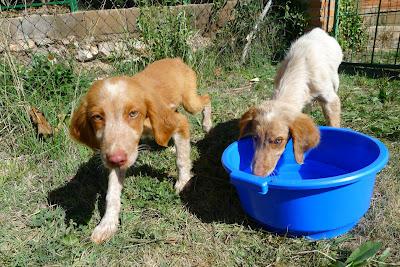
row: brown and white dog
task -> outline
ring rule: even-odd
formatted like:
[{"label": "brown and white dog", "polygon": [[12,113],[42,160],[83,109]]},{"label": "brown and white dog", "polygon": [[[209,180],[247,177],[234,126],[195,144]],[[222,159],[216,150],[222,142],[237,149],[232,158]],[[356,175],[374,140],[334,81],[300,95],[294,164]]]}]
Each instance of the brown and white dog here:
[{"label": "brown and white dog", "polygon": [[127,169],[134,164],[138,156],[139,141],[142,135],[149,133],[153,135],[157,143],[162,146],[167,146],[170,139],[174,139],[177,157],[178,179],[175,185],[176,192],[180,193],[188,184],[191,178],[190,139],[190,131],[187,118],[175,110],[182,104],[185,110],[193,114],[202,111],[203,115],[203,129],[208,132],[212,125],[210,99],[208,95],[198,96],[197,91],[196,73],[179,59],[163,59],[150,64],[142,71],[131,77],[122,76],[96,81],[82,99],[79,106],[72,115],[70,133],[73,138],[93,149],[100,151],[101,158],[106,167],[110,170],[106,200],[106,211],[99,225],[94,229],[91,238],[95,243],[100,243],[110,238],[117,230],[119,219],[120,205],[120,195],[122,190],[123,180]]},{"label": "brown and white dog", "polygon": [[326,120],[330,126],[340,127],[340,118],[341,108],[340,100],[337,94],[339,83],[338,68],[342,60],[342,50],[336,40],[320,29],[316,28],[301,37],[293,43],[277,73],[274,86],[275,90],[272,100],[266,101],[255,107],[250,108],[242,117],[240,121],[240,138],[247,135],[254,136],[255,152],[252,163],[252,170],[255,175],[264,176],[271,174],[284,150],[289,138],[293,139],[294,152],[296,161],[301,165],[304,160],[304,152],[318,145],[320,137],[318,129],[311,118],[302,112],[305,105],[316,99],[321,104]]}]

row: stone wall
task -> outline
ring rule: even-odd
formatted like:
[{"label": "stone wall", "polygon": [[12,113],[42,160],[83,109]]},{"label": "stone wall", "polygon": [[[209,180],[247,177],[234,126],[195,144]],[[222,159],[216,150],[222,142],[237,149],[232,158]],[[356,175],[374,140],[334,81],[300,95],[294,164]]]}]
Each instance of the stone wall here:
[{"label": "stone wall", "polygon": [[[39,52],[63,57],[74,55],[78,61],[89,61],[99,57],[106,57],[113,55],[133,58],[137,55],[146,54],[146,48],[139,38],[136,23],[141,10],[137,8],[124,8],[120,9],[81,11],[72,13],[45,15],[47,14],[34,14],[17,17],[0,19],[0,52],[9,51],[29,58],[30,54]],[[187,15],[191,17],[192,27],[201,33],[206,29],[210,32],[222,27],[228,20],[232,19],[232,11],[238,0],[230,1],[217,13],[213,14],[213,4],[200,4],[169,7],[174,12],[185,10]],[[196,34],[187,42],[194,50],[198,49],[198,44],[205,45],[210,43],[209,38],[205,38],[200,34]]]},{"label": "stone wall", "polygon": [[[0,19],[0,33],[10,41],[27,40],[31,40],[35,42],[42,39],[49,38],[53,40],[60,40],[74,35],[77,39],[82,39],[91,36],[97,39],[103,39],[109,35],[122,34],[134,34],[137,32],[136,23],[140,10],[137,8],[126,8],[122,9],[98,10],[85,11],[81,11],[73,13],[50,15],[28,15],[15,18],[6,18]],[[197,29],[204,29],[208,22],[212,11],[212,4],[198,4],[196,5],[189,5],[170,7],[171,9],[180,10],[184,10],[194,17],[193,26]],[[219,15],[215,23],[218,25],[224,24],[230,16],[232,10],[237,1],[229,1]]]}]

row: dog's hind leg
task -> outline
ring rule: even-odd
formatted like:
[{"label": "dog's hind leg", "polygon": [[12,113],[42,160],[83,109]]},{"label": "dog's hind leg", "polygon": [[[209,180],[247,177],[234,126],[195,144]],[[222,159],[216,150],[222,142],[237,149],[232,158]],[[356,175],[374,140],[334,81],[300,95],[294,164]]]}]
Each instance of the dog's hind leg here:
[{"label": "dog's hind leg", "polygon": [[339,97],[335,94],[330,94],[332,95],[328,98],[321,99],[320,103],[326,120],[330,126],[336,127],[340,127],[341,121],[341,102]]},{"label": "dog's hind leg", "polygon": [[194,72],[195,71],[191,71],[190,75],[188,75],[188,79],[185,86],[186,90],[182,98],[182,103],[185,110],[192,114],[195,114],[201,111],[203,116],[202,123],[203,130],[206,132],[209,132],[212,126],[212,115],[211,103],[210,98],[208,94],[202,95],[197,95],[197,85],[196,76]]},{"label": "dog's hind leg", "polygon": [[202,123],[203,129],[205,132],[209,132],[211,130],[212,126],[212,115],[211,117],[212,111],[211,104],[210,99],[206,105],[205,104],[202,112],[203,118]]},{"label": "dog's hind leg", "polygon": [[211,113],[212,113],[210,97],[206,94],[201,96],[196,94],[195,92],[189,92],[183,96],[183,106],[185,110],[192,114],[195,114],[201,111],[203,116],[202,123],[203,130],[206,132],[209,132],[212,126],[212,122]]}]

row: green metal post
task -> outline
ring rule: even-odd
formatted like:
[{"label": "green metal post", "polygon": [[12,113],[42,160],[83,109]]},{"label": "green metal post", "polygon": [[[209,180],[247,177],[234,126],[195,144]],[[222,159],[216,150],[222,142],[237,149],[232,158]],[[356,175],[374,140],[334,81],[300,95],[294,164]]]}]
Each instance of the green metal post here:
[{"label": "green metal post", "polygon": [[339,17],[339,2],[340,2],[339,0],[335,0],[335,5],[334,20],[333,31],[335,39],[337,39],[338,35]]},{"label": "green metal post", "polygon": [[396,65],[397,64],[397,60],[399,52],[400,44],[400,34],[399,36],[397,46],[395,58],[394,64]]},{"label": "green metal post", "polygon": [[71,12],[74,12],[78,10],[77,0],[65,0],[63,1],[53,1],[45,3],[38,3],[24,4],[20,4],[5,6],[0,6],[0,11],[8,10],[13,9],[21,9],[33,7],[39,7],[45,5],[69,5],[70,7]]},{"label": "green metal post", "polygon": [[75,12],[79,10],[78,9],[77,0],[70,0],[70,10],[71,12]]}]

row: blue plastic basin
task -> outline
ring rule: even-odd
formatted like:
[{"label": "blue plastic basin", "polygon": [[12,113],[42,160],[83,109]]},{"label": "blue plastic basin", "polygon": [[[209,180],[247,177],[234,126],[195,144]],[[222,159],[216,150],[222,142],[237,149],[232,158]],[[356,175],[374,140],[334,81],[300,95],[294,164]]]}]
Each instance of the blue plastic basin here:
[{"label": "blue plastic basin", "polygon": [[383,143],[372,137],[349,129],[326,127],[320,126],[321,142],[317,147],[309,151],[305,156],[304,164],[298,165],[294,158],[292,140],[289,141],[282,156],[277,165],[273,175],[262,177],[256,176],[251,173],[250,168],[254,152],[252,138],[245,138],[233,143],[226,148],[222,156],[223,165],[230,175],[230,180],[237,190],[242,206],[246,213],[256,221],[269,230],[277,233],[295,236],[305,236],[313,240],[331,238],[347,232],[354,227],[369,208],[376,174],[387,164],[389,156],[388,150]]}]

